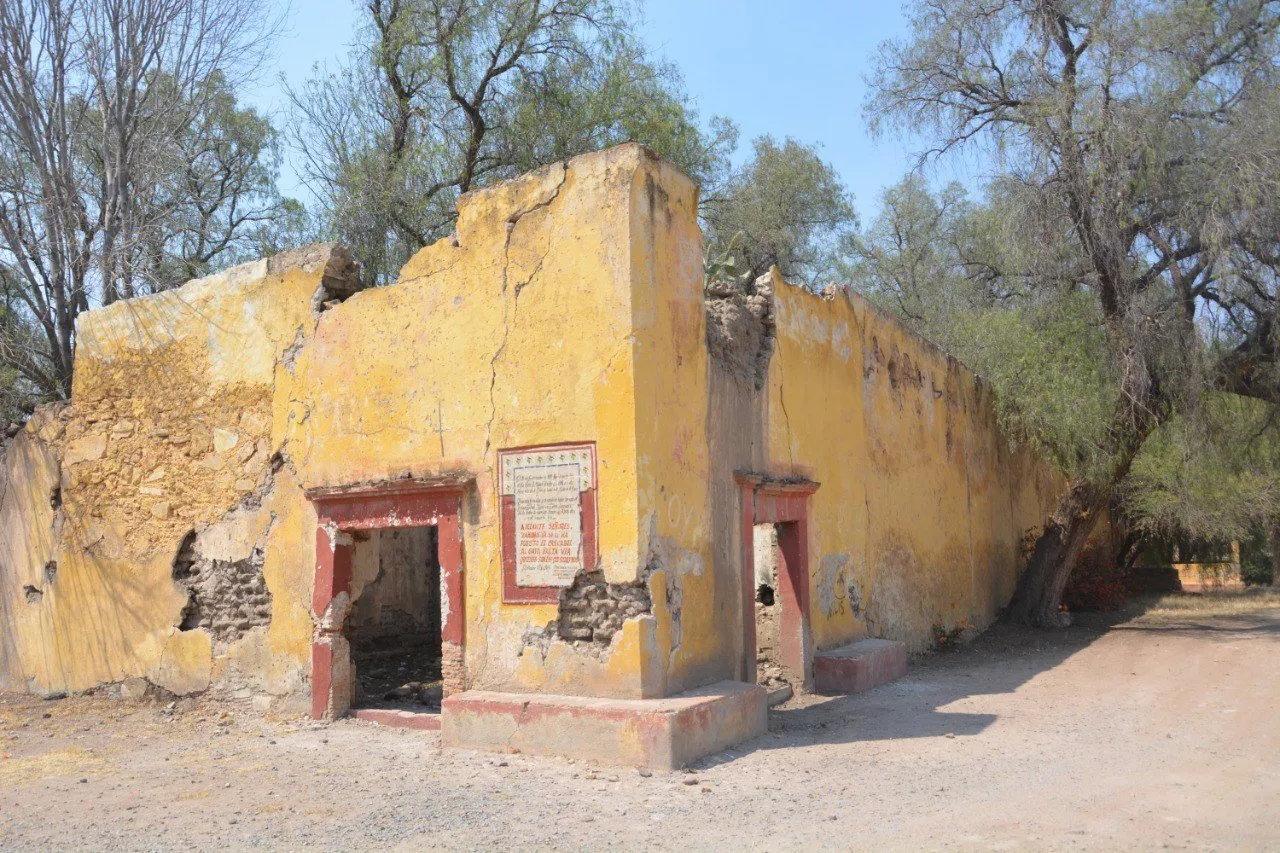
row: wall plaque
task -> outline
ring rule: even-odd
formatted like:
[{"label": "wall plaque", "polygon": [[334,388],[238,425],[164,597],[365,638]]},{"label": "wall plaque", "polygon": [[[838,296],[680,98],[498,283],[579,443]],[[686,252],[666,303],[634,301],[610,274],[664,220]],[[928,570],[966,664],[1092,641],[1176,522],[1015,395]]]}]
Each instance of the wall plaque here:
[{"label": "wall plaque", "polygon": [[502,499],[503,597],[507,603],[556,602],[560,589],[571,585],[578,572],[596,563],[595,443],[581,443],[509,449],[499,451],[499,482]]}]

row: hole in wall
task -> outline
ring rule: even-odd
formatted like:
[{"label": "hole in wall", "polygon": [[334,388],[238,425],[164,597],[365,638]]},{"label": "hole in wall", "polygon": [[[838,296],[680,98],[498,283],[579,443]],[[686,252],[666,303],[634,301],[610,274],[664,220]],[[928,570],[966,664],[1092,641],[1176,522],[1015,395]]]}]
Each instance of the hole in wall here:
[{"label": "hole in wall", "polygon": [[626,583],[608,583],[601,571],[579,572],[571,586],[561,591],[558,606],[557,632],[561,639],[609,644],[627,619],[651,613],[652,605],[647,579]]},{"label": "hole in wall", "polygon": [[47,584],[51,584],[54,580],[57,574],[58,566],[56,561],[50,560],[44,565],[44,576]]},{"label": "hole in wall", "polygon": [[251,628],[268,626],[271,617],[272,595],[263,578],[264,551],[256,546],[246,558],[232,561],[208,558],[200,553],[198,535],[191,530],[183,538],[173,563],[173,580],[186,592],[187,600],[181,612],[178,627],[182,632],[204,627],[220,643],[238,642]]}]

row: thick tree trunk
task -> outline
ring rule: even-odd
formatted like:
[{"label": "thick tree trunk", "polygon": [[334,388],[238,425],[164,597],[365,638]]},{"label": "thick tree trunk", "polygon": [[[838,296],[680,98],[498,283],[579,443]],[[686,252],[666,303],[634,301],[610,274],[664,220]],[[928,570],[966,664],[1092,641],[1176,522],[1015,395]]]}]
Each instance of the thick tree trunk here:
[{"label": "thick tree trunk", "polygon": [[[1063,590],[1080,553],[1101,516],[1129,471],[1133,460],[1162,417],[1167,416],[1167,406],[1148,391],[1144,398],[1136,392],[1128,395],[1128,399],[1145,399],[1141,417],[1115,433],[1111,469],[1095,480],[1079,480],[1069,483],[1069,488],[1050,517],[1035,544],[1028,565],[1021,578],[1007,612],[1007,619],[1039,627],[1063,627],[1070,624],[1070,617],[1060,611]],[[1125,408],[1118,413],[1116,423],[1125,423],[1132,414]]]},{"label": "thick tree trunk", "polygon": [[1110,495],[1090,483],[1082,482],[1072,486],[1062,500],[1037,540],[1027,567],[1021,578],[1008,611],[1008,618],[1014,621],[1040,627],[1064,627],[1070,619],[1060,612],[1061,597],[1067,580]]},{"label": "thick tree trunk", "polygon": [[1270,532],[1271,557],[1272,561],[1272,573],[1271,586],[1274,588],[1280,588],[1280,521],[1272,524]]}]

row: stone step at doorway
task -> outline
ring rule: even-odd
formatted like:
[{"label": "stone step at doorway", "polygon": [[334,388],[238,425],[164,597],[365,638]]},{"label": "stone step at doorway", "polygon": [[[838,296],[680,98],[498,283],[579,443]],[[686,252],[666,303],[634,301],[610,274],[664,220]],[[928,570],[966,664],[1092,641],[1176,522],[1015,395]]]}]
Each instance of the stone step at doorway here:
[{"label": "stone step at doorway", "polygon": [[906,674],[907,658],[905,643],[881,639],[865,639],[832,650],[817,652],[813,659],[814,692],[829,694],[859,693],[893,681]]}]

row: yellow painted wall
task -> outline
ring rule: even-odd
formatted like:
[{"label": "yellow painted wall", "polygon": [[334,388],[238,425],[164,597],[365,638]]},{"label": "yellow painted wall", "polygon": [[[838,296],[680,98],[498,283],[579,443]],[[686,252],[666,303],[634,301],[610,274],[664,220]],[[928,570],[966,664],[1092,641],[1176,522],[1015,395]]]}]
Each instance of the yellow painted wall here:
[{"label": "yellow painted wall", "polygon": [[[1041,520],[1058,482],[1031,459],[1005,451],[982,388],[964,371],[853,297],[823,299],[783,284],[776,297],[777,340],[765,387],[721,370],[707,354],[697,190],[688,179],[634,144],[584,156],[462,198],[455,236],[419,251],[392,286],[361,292],[322,311],[323,283],[342,253],[313,247],[81,316],[72,406],[40,410],[6,452],[0,513],[0,687],[73,691],[138,675],[180,694],[218,688],[276,697],[306,694],[315,617],[310,611],[316,517],[305,490],[402,479],[468,481],[463,514],[467,674],[472,688],[623,697],[657,697],[736,675],[743,659],[737,470],[816,478],[811,546],[813,636],[821,649],[870,633],[926,644],[932,624],[984,623],[1012,591],[1019,538]],[[608,582],[648,581],[653,613],[629,619],[608,646],[546,638],[557,606],[503,604],[496,459],[502,448],[568,441],[597,442],[600,566]],[[180,541],[193,529],[243,552],[259,545],[273,602],[271,623],[224,647],[201,629],[177,630],[184,598],[171,574]]]},{"label": "yellow painted wall", "polygon": [[[38,690],[77,690],[140,675],[180,695],[205,690],[231,670],[244,671],[241,687],[270,696],[298,692],[310,657],[310,555],[285,556],[314,521],[287,471],[272,475],[271,405],[276,372],[297,331],[314,325],[310,301],[320,282],[325,255],[271,269],[263,260],[173,290],[80,315],[72,405],[40,409],[5,455],[9,487],[0,503],[0,600],[4,617],[0,685]],[[176,630],[185,597],[172,580],[173,560],[187,532],[221,524],[243,499],[258,492],[263,500],[233,515],[234,537],[248,548],[261,541],[267,553],[263,575],[275,598],[270,628],[255,629],[214,658],[212,640],[205,630]],[[23,593],[28,585],[41,591],[36,602]]]},{"label": "yellow painted wall", "polygon": [[1062,486],[1059,478],[1027,453],[1009,451],[996,426],[990,392],[964,368],[850,291],[834,291],[826,298],[784,283],[776,292],[777,337],[768,386],[768,475],[809,477],[822,484],[811,500],[810,582],[813,637],[817,649],[832,648],[866,635],[904,640],[914,650],[932,642],[932,626],[987,625],[1014,592],[1023,534],[1042,525]]},{"label": "yellow painted wall", "polygon": [[736,574],[715,561],[712,517],[713,461],[708,441],[708,421],[717,417],[708,397],[709,364],[703,301],[702,237],[697,222],[698,192],[692,183],[669,164],[650,159],[635,179],[632,195],[631,252],[635,298],[634,317],[635,404],[640,532],[639,549],[644,567],[649,573],[657,627],[645,658],[646,695],[662,695],[732,677],[734,640],[725,620],[736,610]]},{"label": "yellow painted wall", "polygon": [[634,144],[579,158],[463,198],[455,237],[422,250],[405,267],[396,286],[361,292],[325,313],[278,399],[277,415],[304,487],[334,486],[408,476],[427,480],[452,473],[475,478],[463,520],[466,573],[466,662],[471,687],[624,696],[643,696],[641,647],[652,642],[653,617],[631,621],[609,647],[525,643],[526,633],[541,630],[557,616],[556,605],[503,605],[496,454],[502,448],[571,441],[597,441],[599,529],[603,573],[609,581],[635,581],[640,564],[636,500],[636,427],[631,265],[632,196],[637,176],[651,161]]},{"label": "yellow painted wall", "polygon": [[[663,281],[674,259],[690,277],[700,269],[695,190],[683,176],[665,221],[681,223],[680,241],[631,239],[661,208],[650,191],[675,173],[634,144],[575,159],[462,198],[455,236],[418,252],[393,286],[361,292],[321,312],[316,297],[327,257],[303,270],[260,261],[161,295],[124,302],[80,317],[73,406],[31,422],[5,458],[11,487],[0,504],[7,523],[0,544],[5,622],[0,671],[3,684],[41,690],[78,689],[141,675],[181,694],[225,684],[274,695],[305,689],[314,621],[309,609],[313,573],[315,516],[304,490],[404,478],[470,478],[463,519],[467,623],[466,662],[472,687],[626,696],[656,695],[663,675],[654,669],[658,615],[631,619],[608,647],[526,641],[556,618],[556,605],[503,605],[495,462],[501,448],[564,441],[597,441],[600,565],[608,581],[634,581],[647,564],[653,511],[639,509],[637,429],[652,426],[636,413],[636,396],[671,391],[656,368],[639,378],[634,367],[666,334],[668,301],[634,306],[633,274],[643,266]],[[263,546],[274,611],[269,630],[255,630],[232,648],[218,649],[203,629],[177,631],[184,597],[172,580],[173,560],[185,533],[233,523]],[[27,604],[23,592],[51,558],[60,566],[39,604]],[[685,324],[698,324],[696,288],[676,312]],[[49,506],[48,483],[61,477],[63,506],[56,515]],[[253,493],[264,496],[249,514],[232,510]]]}]

